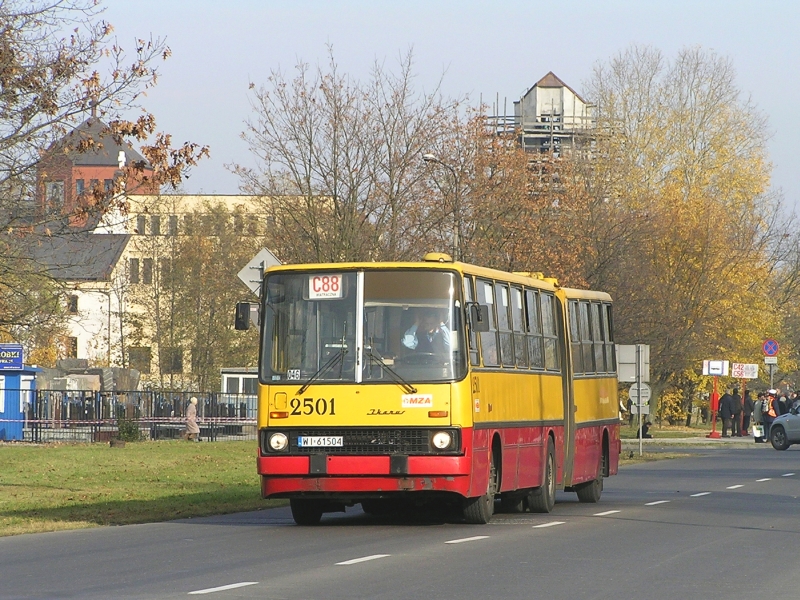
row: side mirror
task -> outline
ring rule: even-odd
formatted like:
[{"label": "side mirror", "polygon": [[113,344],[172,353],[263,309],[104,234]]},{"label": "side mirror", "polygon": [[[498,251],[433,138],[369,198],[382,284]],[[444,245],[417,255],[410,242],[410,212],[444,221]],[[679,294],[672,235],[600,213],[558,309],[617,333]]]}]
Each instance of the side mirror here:
[{"label": "side mirror", "polygon": [[469,323],[471,331],[478,332],[485,332],[490,330],[489,320],[490,318],[489,306],[475,303],[471,303],[468,305],[469,319]]},{"label": "side mirror", "polygon": [[241,331],[250,329],[253,326],[259,326],[259,305],[257,304],[246,302],[240,302],[236,304],[235,321],[235,329]]}]

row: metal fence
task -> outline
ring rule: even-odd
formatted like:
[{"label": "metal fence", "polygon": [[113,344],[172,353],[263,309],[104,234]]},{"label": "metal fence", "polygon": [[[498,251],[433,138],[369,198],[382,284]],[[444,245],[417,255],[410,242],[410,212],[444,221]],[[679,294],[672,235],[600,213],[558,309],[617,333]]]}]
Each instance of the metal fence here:
[{"label": "metal fence", "polygon": [[185,415],[192,396],[197,398],[197,420],[202,441],[257,440],[257,396],[244,394],[146,391],[113,392],[36,390],[13,390],[5,389],[6,400],[19,397],[19,410],[13,407],[0,408],[0,439],[36,442],[69,441],[92,442],[107,442],[117,436],[120,420],[137,423],[142,438],[151,440],[180,439],[185,428]]}]

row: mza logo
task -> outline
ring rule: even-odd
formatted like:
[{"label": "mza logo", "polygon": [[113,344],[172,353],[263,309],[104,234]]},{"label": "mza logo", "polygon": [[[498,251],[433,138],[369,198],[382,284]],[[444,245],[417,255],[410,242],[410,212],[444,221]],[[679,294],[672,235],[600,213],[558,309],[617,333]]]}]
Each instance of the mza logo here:
[{"label": "mza logo", "polygon": [[433,406],[432,394],[404,394],[402,397],[402,408],[429,408]]}]

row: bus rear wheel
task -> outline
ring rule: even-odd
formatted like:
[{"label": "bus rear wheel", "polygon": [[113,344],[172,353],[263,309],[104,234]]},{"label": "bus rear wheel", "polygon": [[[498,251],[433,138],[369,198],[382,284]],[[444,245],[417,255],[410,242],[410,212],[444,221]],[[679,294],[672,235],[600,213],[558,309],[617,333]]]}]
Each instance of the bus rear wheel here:
[{"label": "bus rear wheel", "polygon": [[307,526],[316,525],[320,522],[323,512],[323,506],[321,502],[317,500],[301,499],[290,499],[290,506],[293,518],[298,525]]},{"label": "bus rear wheel", "polygon": [[528,504],[531,512],[540,513],[550,513],[553,509],[555,502],[555,491],[556,486],[555,473],[555,454],[553,442],[551,438],[548,443],[547,457],[546,459],[544,479],[541,486],[532,490],[528,496]]},{"label": "bus rear wheel", "polygon": [[599,502],[603,488],[603,478],[606,471],[606,462],[607,458],[605,452],[601,459],[597,476],[593,481],[577,486],[575,491],[580,502],[585,503],[595,503]]},{"label": "bus rear wheel", "polygon": [[494,512],[494,506],[495,496],[498,490],[499,478],[499,471],[492,452],[489,457],[490,466],[489,479],[486,493],[478,497],[465,499],[463,507],[463,515],[466,522],[472,524],[487,524],[490,520]]}]

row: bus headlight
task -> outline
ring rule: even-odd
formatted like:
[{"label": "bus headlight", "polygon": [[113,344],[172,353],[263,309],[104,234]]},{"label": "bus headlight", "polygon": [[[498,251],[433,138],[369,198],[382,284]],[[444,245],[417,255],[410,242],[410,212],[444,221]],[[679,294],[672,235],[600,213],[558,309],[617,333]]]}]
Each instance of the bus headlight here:
[{"label": "bus headlight", "polygon": [[452,443],[452,435],[448,432],[442,431],[434,434],[432,438],[432,443],[435,448],[439,450],[443,450],[448,448]]},{"label": "bus headlight", "polygon": [[278,452],[284,451],[288,445],[288,439],[286,435],[282,433],[272,433],[269,438],[269,445],[272,450]]}]

